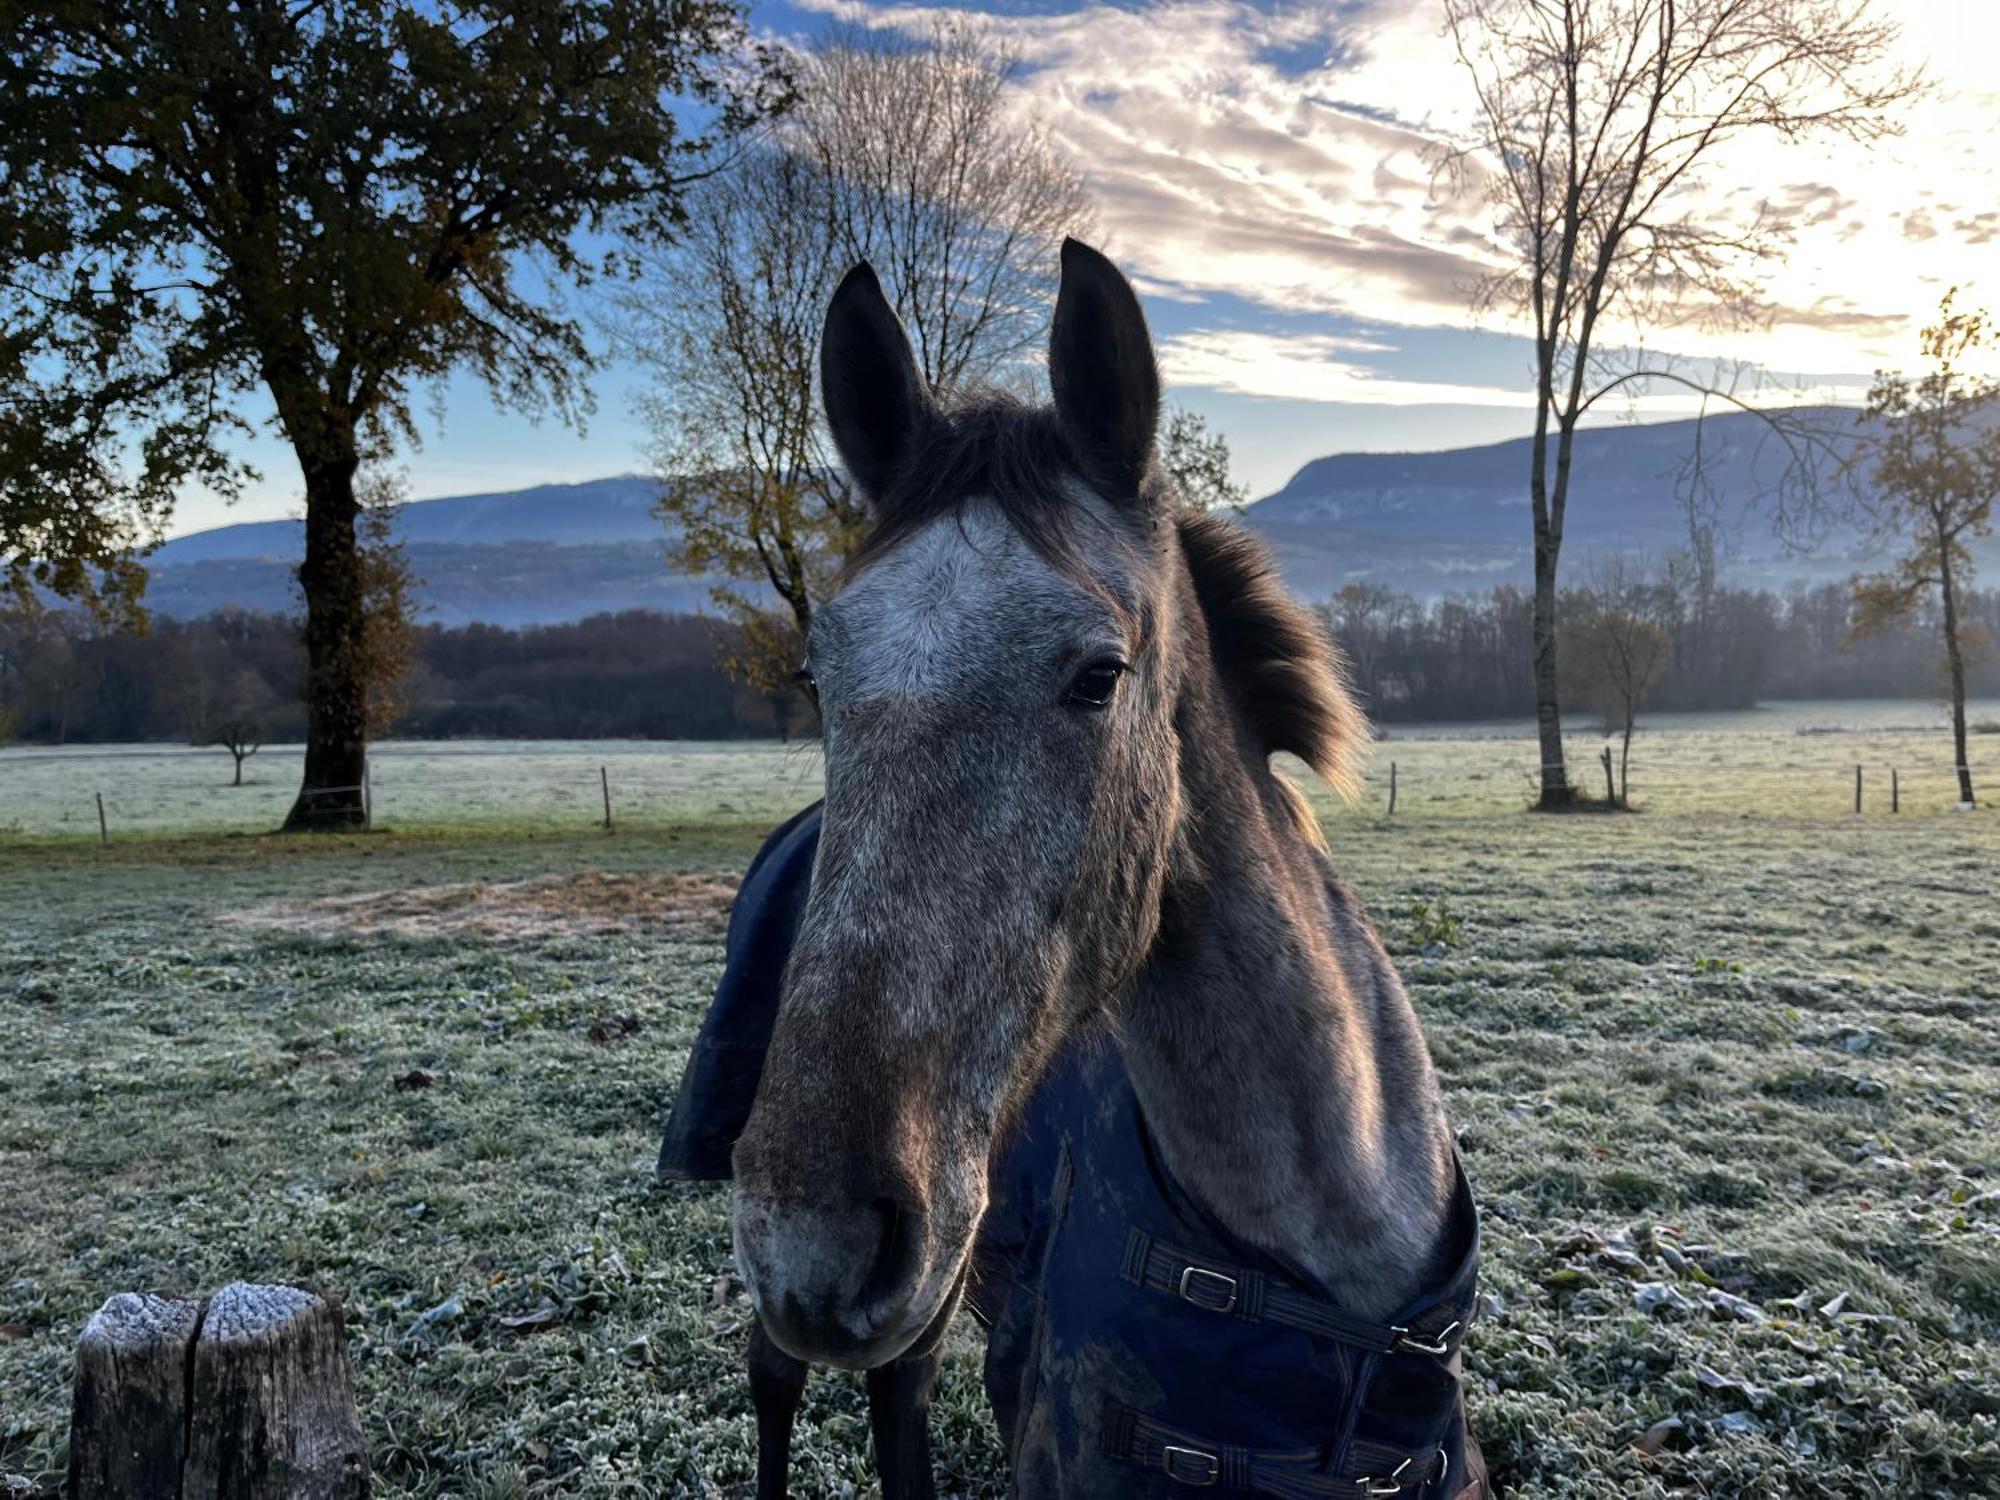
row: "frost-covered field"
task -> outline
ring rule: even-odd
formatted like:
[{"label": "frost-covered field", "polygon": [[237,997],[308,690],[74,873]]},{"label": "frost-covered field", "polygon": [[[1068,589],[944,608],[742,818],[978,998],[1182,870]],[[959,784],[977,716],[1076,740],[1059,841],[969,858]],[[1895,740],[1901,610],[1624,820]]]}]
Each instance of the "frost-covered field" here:
[{"label": "frost-covered field", "polygon": [[[369,785],[378,824],[407,831],[582,831],[601,824],[606,777],[618,825],[658,829],[689,820],[774,818],[817,795],[821,766],[813,743],[390,741],[373,752]],[[1894,769],[1903,812],[1947,811],[1956,796],[1943,712],[1926,701],[1855,703],[1785,703],[1736,714],[1661,715],[1648,719],[1632,754],[1633,799],[1659,811],[1736,811],[1805,816],[1852,814],[1855,766],[1864,766],[1864,806],[1888,812]],[[229,756],[220,750],[148,745],[0,748],[0,838],[96,838],[98,793],[103,794],[111,836],[267,831],[280,823],[298,786],[301,752],[297,746],[266,747],[246,763],[246,785],[231,787]],[[1399,811],[1482,815],[1520,806],[1533,796],[1538,754],[1530,723],[1395,727],[1373,753],[1363,815],[1384,810],[1392,761],[1396,766]],[[1972,719],[1996,730],[1972,739],[1974,772],[2000,787],[2000,702],[1973,704]],[[1573,774],[1583,787],[1601,794],[1600,738],[1577,720],[1568,740]],[[1346,812],[1327,801],[1320,810],[1331,818]]]},{"label": "frost-covered field", "polygon": [[[659,826],[691,820],[774,817],[819,795],[820,763],[815,744],[624,741],[390,741],[373,750],[368,784],[379,825],[433,831],[505,828],[539,833],[599,827],[603,818],[603,778],[609,777],[615,822]],[[98,838],[95,794],[103,793],[111,836],[267,831],[279,826],[299,786],[303,750],[297,746],[268,746],[245,762],[245,786],[233,787],[228,753],[176,745],[0,748],[0,836]]]},{"label": "frost-covered field", "polygon": [[[71,1343],[85,1316],[114,1290],[207,1288],[237,1276],[317,1281],[345,1300],[380,1495],[498,1497],[741,1494],[753,1444],[740,1363],[747,1309],[730,1269],[723,1194],[651,1183],[657,1127],[719,963],[721,898],[769,820],[812,794],[811,753],[743,747],[387,748],[377,760],[384,812],[400,780],[411,800],[383,834],[339,839],[139,838],[96,847],[94,806],[78,838],[0,840],[0,1493],[53,1494],[62,1462]],[[1378,747],[1370,804],[1329,824],[1335,858],[1374,911],[1422,1009],[1486,1218],[1486,1306],[1468,1350],[1475,1424],[1512,1496],[1982,1496],[2000,1491],[2000,812],[1944,813],[1947,791],[1905,771],[1903,817],[1874,802],[1876,768],[1944,760],[1942,735],[1877,727],[1848,734],[1696,727],[1645,741],[1659,787],[1644,816],[1540,818],[1522,814],[1533,742],[1397,738]],[[865,1411],[854,1381],[821,1375],[803,1416],[798,1495],[868,1493]],[[938,1449],[947,1494],[996,1495],[1001,1485],[970,1333],[962,1333],[941,1390]],[[0,759],[0,825],[36,831],[58,793],[124,767],[106,802],[168,784],[153,761],[80,756]],[[610,838],[591,831],[598,764],[632,789],[633,819]],[[269,827],[289,790],[276,757],[251,763],[271,787],[238,827]],[[182,807],[224,797],[215,755],[186,760]],[[1755,784],[1708,811],[1690,787],[1741,787],[1767,761],[1793,764]],[[1870,817],[1851,816],[1853,763],[1869,764]],[[1380,817],[1380,779],[1397,760],[1402,807]],[[559,806],[528,790],[561,779],[586,783]],[[452,816],[476,787],[495,799],[480,818]]]}]

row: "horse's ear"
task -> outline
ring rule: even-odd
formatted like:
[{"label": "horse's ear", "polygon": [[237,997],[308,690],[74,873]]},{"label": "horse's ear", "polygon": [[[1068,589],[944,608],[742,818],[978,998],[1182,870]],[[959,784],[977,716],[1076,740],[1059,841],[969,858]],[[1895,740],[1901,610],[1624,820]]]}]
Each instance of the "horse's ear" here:
[{"label": "horse's ear", "polygon": [[1160,382],[1149,332],[1138,299],[1128,281],[1103,254],[1069,237],[1061,250],[1061,283],[1051,331],[1049,372],[1057,415],[1089,478],[1109,499],[1127,501],[1139,495],[1151,457],[1159,417]]},{"label": "horse's ear", "polygon": [[870,499],[880,501],[907,459],[931,413],[931,400],[906,334],[869,264],[862,261],[849,270],[833,294],[828,310],[820,352],[822,397],[833,441],[848,472]]}]

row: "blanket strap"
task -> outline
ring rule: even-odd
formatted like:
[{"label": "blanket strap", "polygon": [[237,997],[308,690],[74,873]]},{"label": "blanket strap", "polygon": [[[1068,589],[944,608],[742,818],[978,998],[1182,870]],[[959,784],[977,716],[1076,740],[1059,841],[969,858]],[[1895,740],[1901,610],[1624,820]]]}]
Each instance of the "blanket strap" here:
[{"label": "blanket strap", "polygon": [[1462,1321],[1449,1318],[1449,1308],[1441,1309],[1430,1324],[1443,1320],[1443,1326],[1374,1324],[1352,1316],[1330,1302],[1260,1272],[1230,1266],[1156,1241],[1142,1229],[1130,1229],[1120,1270],[1128,1281],[1153,1291],[1165,1293],[1204,1311],[1245,1321],[1277,1323],[1376,1353],[1416,1353],[1448,1360],[1463,1332]]},{"label": "blanket strap", "polygon": [[1104,1429],[1108,1456],[1143,1470],[1161,1473],[1176,1486],[1276,1497],[1280,1500],[1366,1500],[1371,1497],[1415,1496],[1445,1476],[1447,1461],[1442,1451],[1381,1466],[1381,1471],[1347,1477],[1320,1472],[1320,1449],[1279,1452],[1256,1450],[1215,1442],[1155,1420],[1126,1406],[1112,1405]]}]

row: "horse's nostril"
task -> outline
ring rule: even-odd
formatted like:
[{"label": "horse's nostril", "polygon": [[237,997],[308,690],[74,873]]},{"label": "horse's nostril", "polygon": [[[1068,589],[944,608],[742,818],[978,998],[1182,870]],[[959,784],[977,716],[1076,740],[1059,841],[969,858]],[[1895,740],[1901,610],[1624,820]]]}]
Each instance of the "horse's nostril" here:
[{"label": "horse's nostril", "polygon": [[861,1306],[871,1308],[900,1298],[915,1277],[920,1249],[917,1214],[889,1197],[878,1197],[870,1204],[878,1225],[878,1237],[874,1259],[862,1287]]}]

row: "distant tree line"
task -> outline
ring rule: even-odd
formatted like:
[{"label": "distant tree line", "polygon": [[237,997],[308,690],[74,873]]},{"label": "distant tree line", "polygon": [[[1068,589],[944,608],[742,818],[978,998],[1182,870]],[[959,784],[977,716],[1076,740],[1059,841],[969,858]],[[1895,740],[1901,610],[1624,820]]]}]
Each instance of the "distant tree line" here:
[{"label": "distant tree line", "polygon": [[[1563,591],[1558,618],[1579,625],[1613,611],[1636,616],[1666,634],[1665,664],[1648,684],[1641,706],[1651,711],[1730,710],[1768,699],[1942,697],[1937,626],[1922,609],[1900,628],[1851,640],[1858,619],[1851,585],[1835,582],[1778,592],[1692,584],[1671,567],[1631,587],[1637,595],[1607,605],[1586,588]],[[1385,723],[1522,717],[1533,709],[1533,601],[1528,591],[1512,585],[1430,601],[1372,585],[1354,583],[1322,607],[1372,718]],[[2000,639],[2000,589],[1965,595],[1961,611],[1983,625],[1988,639]],[[1986,651],[1973,672],[1973,695],[2000,694],[2000,661]],[[1586,681],[1566,681],[1566,707],[1610,715]]]},{"label": "distant tree line", "polygon": [[[485,624],[417,628],[389,732],[407,738],[738,738],[809,732],[806,708],[790,693],[763,693],[734,680],[722,665],[731,643],[711,619],[632,611],[572,623],[511,630]],[[209,744],[244,759],[263,743],[300,742],[307,726],[301,689],[306,663],[296,617],[228,610],[194,621],[156,620],[145,634],[105,628],[86,612],[0,613],[0,738],[37,743],[156,742]]]},{"label": "distant tree line", "polygon": [[[417,628],[389,732],[404,738],[727,738],[811,734],[810,709],[785,688],[757,689],[729,673],[730,628],[710,618],[632,611],[516,630],[481,624]],[[1596,647],[1665,638],[1637,676],[1571,674],[1565,706],[1615,721],[1622,701],[1650,711],[1738,709],[1771,698],[1920,698],[1941,692],[1936,623],[1919,613],[1900,627],[1852,640],[1858,617],[1851,586],[1837,582],[1780,593],[1709,586],[1673,567],[1620,573],[1620,597],[1582,587],[1563,594],[1562,615],[1582,664]],[[37,743],[158,742],[210,744],[243,759],[263,743],[299,742],[306,728],[300,690],[305,665],[296,617],[228,610],[192,622],[158,618],[144,635],[106,626],[86,611],[0,612],[0,738]],[[1382,723],[1522,717],[1533,709],[1531,595],[1515,586],[1432,601],[1366,584],[1353,584],[1322,607],[1371,714]],[[2000,639],[2000,589],[1966,593],[1959,608],[1990,639]],[[1975,651],[1969,670],[1972,695],[2000,695],[2000,657]]]}]

